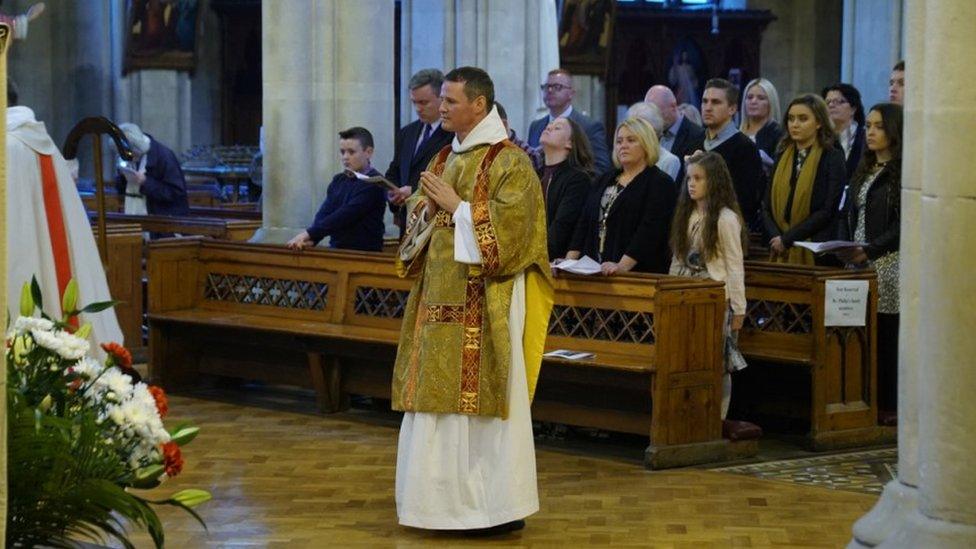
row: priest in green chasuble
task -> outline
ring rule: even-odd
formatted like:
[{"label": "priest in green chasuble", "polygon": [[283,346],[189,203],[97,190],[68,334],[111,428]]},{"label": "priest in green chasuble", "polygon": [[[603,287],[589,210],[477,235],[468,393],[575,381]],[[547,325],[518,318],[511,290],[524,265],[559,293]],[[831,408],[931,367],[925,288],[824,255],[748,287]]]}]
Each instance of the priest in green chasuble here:
[{"label": "priest in green chasuble", "polygon": [[524,526],[523,519],[539,510],[530,405],[541,363],[553,293],[548,262],[544,203],[538,178],[527,155],[507,140],[507,133],[494,105],[494,85],[485,70],[464,66],[448,73],[442,88],[440,114],[444,130],[455,132],[454,142],[435,157],[421,177],[419,189],[407,202],[407,229],[396,261],[400,276],[417,275],[404,315],[393,381],[393,407],[405,413],[399,437],[396,477],[396,502],[400,524],[424,529],[508,531]]}]

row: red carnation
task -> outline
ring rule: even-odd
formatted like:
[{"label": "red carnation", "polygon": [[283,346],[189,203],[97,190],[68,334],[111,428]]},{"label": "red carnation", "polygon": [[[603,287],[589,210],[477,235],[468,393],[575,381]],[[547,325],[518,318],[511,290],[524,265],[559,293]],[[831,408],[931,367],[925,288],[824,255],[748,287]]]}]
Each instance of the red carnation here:
[{"label": "red carnation", "polygon": [[160,418],[165,418],[168,412],[168,400],[164,391],[162,388],[154,385],[149,385],[148,389],[155,401]]},{"label": "red carnation", "polygon": [[174,477],[179,474],[182,470],[184,463],[182,458],[181,451],[177,443],[171,441],[163,444],[162,449],[164,460],[165,473],[170,477]]},{"label": "red carnation", "polygon": [[119,344],[114,342],[109,342],[107,343],[102,343],[101,346],[104,351],[109,354],[113,364],[118,366],[124,370],[132,367],[132,357],[130,352],[126,348]]}]

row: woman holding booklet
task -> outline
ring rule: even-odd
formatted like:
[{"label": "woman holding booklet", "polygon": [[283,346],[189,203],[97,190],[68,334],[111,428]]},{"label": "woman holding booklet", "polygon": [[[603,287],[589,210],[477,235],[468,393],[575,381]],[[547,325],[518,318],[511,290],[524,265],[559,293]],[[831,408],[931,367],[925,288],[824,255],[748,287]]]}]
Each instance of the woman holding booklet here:
[{"label": "woman holding booklet", "polygon": [[821,97],[811,94],[796,97],[790,104],[783,122],[787,132],[780,144],[771,182],[768,186],[762,210],[764,224],[769,240],[771,261],[810,265],[832,262],[832,257],[817,260],[811,251],[793,245],[798,241],[814,240],[819,241],[829,240],[833,219],[840,197],[845,177],[844,153],[833,145],[836,138],[826,105]]},{"label": "woman holding booklet", "polygon": [[866,150],[849,186],[839,221],[839,238],[847,240],[866,243],[866,245],[838,251],[837,255],[851,268],[875,268],[878,276],[878,405],[883,419],[892,418],[897,402],[897,358],[899,311],[898,282],[899,263],[902,124],[902,106],[891,103],[881,103],[871,108],[866,120]]},{"label": "woman holding booklet", "polygon": [[630,271],[667,273],[671,254],[668,247],[669,228],[676,199],[676,188],[671,178],[654,165],[658,158],[659,144],[653,128],[648,121],[638,118],[629,118],[617,126],[613,154],[613,162],[616,168],[601,177],[589,192],[565,259],[577,259],[584,255],[591,257],[601,264],[602,273],[607,276]]}]

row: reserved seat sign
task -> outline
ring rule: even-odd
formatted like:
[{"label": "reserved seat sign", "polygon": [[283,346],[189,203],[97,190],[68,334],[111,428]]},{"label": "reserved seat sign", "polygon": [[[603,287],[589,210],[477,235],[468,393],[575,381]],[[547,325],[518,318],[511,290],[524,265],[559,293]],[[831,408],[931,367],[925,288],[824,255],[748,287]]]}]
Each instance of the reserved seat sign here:
[{"label": "reserved seat sign", "polygon": [[865,326],[866,322],[867,305],[869,296],[869,282],[865,280],[825,280],[825,326]]}]

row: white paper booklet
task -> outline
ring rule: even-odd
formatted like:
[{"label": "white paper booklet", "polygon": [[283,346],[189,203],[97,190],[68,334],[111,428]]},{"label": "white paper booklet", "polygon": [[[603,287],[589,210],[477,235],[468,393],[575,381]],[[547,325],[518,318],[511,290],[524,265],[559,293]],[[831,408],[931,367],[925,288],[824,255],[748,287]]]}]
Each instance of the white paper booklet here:
[{"label": "white paper booklet", "polygon": [[794,245],[807,249],[815,253],[821,253],[837,251],[839,250],[866,246],[866,243],[849,241],[833,240],[831,241],[822,242],[800,241],[794,242]]},{"label": "white paper booklet", "polygon": [[599,274],[601,271],[601,265],[587,255],[574,260],[567,259],[560,262],[558,264],[554,263],[552,267],[571,273],[585,275]]},{"label": "white paper booklet", "polygon": [[594,353],[573,351],[564,349],[559,349],[544,354],[543,356],[549,358],[559,358],[569,360],[580,360],[594,358]]}]

